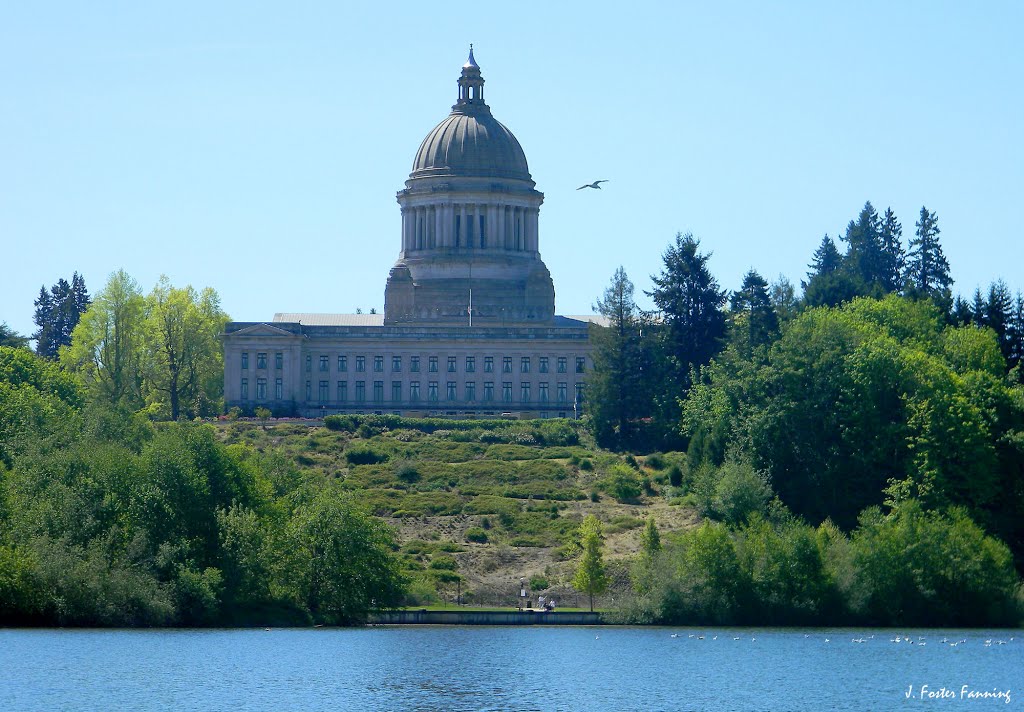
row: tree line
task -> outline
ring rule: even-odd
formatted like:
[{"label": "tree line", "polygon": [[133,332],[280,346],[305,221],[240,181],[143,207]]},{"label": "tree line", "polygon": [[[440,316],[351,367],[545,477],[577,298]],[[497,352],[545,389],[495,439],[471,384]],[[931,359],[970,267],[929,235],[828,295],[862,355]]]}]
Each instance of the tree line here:
[{"label": "tree line", "polygon": [[771,285],[752,268],[732,294],[720,287],[695,236],[679,234],[663,255],[663,270],[652,278],[655,313],[644,313],[635,305],[633,285],[621,267],[595,306],[609,326],[593,328],[595,370],[587,390],[591,425],[599,443],[615,449],[687,451],[687,487],[710,486],[726,475],[731,463],[741,463],[758,472],[781,507],[813,526],[830,521],[846,533],[856,529],[861,513],[874,506],[895,517],[902,507],[920,506],[929,514],[961,506],[968,517],[1009,545],[1020,567],[1024,561],[1024,393],[1019,362],[1024,348],[1024,301],[999,280],[969,301],[952,295],[948,262],[942,252],[937,214],[923,207],[905,250],[901,224],[890,208],[880,216],[868,202],[842,235],[845,252],[827,234],[813,254],[800,292],[784,277]]},{"label": "tree line", "polygon": [[397,563],[393,533],[380,520],[370,516],[332,482],[300,470],[282,455],[219,442],[210,425],[180,422],[154,424],[143,411],[132,411],[125,400],[113,405],[57,364],[19,348],[0,347],[0,625],[68,625],[111,626],[346,623],[362,622],[370,610],[398,604],[406,585]]},{"label": "tree line", "polygon": [[[219,337],[230,317],[221,309],[219,295],[212,288],[174,287],[164,275],[148,294],[144,294],[139,284],[122,269],[112,274],[100,292],[90,298],[84,279],[75,272],[70,283],[62,278],[48,290],[43,286],[35,303],[35,353],[62,366],[82,379],[91,397],[115,408],[144,409],[154,419],[190,418],[217,415],[223,411],[223,358]],[[5,324],[0,327],[0,345],[27,349],[29,340],[15,333]]]}]

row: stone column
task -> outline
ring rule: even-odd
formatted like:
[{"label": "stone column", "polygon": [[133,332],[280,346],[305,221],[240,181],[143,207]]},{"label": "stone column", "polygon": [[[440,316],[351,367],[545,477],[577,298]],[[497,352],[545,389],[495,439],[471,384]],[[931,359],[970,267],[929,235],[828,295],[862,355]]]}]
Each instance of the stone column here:
[{"label": "stone column", "polygon": [[460,210],[459,229],[458,228],[457,243],[458,247],[464,246],[466,242],[468,233],[467,228],[467,205],[464,203],[459,206]]},{"label": "stone column", "polygon": [[438,247],[444,247],[444,226],[445,206],[442,204],[438,204],[432,207],[434,212],[432,222],[435,235],[435,242]]},{"label": "stone column", "polygon": [[487,205],[486,214],[486,222],[485,245],[488,248],[493,246],[497,231],[497,211],[496,207],[493,203]]}]

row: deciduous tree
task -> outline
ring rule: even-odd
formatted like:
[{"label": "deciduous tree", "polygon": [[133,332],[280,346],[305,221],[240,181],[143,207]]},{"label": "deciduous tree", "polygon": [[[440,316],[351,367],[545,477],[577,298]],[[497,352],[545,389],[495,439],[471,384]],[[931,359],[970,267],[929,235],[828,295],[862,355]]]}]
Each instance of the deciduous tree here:
[{"label": "deciduous tree", "polygon": [[71,347],[61,354],[62,362],[71,369],[79,372],[96,397],[113,405],[124,404],[134,408],[142,404],[143,341],[145,313],[145,302],[138,283],[122,270],[113,273],[74,329]]},{"label": "deciduous tree", "polygon": [[586,593],[589,597],[590,611],[594,610],[594,596],[602,593],[607,589],[608,581],[603,560],[603,537],[601,523],[594,515],[586,515],[580,527],[580,533],[582,552],[573,580],[573,587],[582,593]]}]

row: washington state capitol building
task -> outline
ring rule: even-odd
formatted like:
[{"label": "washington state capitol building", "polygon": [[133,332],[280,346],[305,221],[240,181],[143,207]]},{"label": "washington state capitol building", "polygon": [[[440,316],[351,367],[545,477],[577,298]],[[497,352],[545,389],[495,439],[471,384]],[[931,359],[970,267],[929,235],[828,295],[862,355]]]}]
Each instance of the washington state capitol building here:
[{"label": "washington state capitol building", "polygon": [[535,189],[524,152],[514,135],[494,117],[484,99],[484,81],[471,49],[458,81],[458,98],[449,115],[428,133],[416,154],[409,178],[397,196],[402,218],[400,253],[387,278],[384,314],[276,314],[271,322],[229,322],[223,335],[226,407],[267,407],[277,415],[294,414],[309,416],[339,413],[394,413],[408,416],[525,417],[575,417],[580,412],[586,375],[591,365],[587,323],[597,318],[555,315],[553,281],[539,253],[539,210],[545,196]]}]

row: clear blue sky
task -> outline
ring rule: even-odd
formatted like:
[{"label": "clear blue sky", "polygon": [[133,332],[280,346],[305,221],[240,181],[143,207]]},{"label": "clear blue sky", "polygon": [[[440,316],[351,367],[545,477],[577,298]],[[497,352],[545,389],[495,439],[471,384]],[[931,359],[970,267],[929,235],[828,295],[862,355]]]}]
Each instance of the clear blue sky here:
[{"label": "clear blue sky", "polygon": [[[1024,250],[1019,217],[1024,185],[1023,2],[591,3],[291,3],[271,8],[248,2],[105,3],[7,2],[0,11],[0,319],[24,334],[32,332],[32,302],[41,287],[79,270],[95,293],[114,269],[123,268],[149,290],[163,272],[177,285],[214,286],[235,320],[269,320],[275,311],[345,312],[383,306],[384,279],[399,250],[400,213],[395,201],[422,137],[449,112],[469,42],[474,42],[492,111],[519,137],[544,201],[539,246],[555,280],[559,313],[586,313],[621,263],[641,292],[661,266],[661,254],[678,230],[697,234],[723,287],[734,289],[751,266],[771,280],[781,273],[798,283],[822,234],[836,235],[869,199],[881,211],[891,205],[909,237],[922,204],[936,211],[958,291],[968,293],[1002,276],[1014,291],[1024,288]],[[579,184],[609,178],[602,191],[575,191]]]}]

